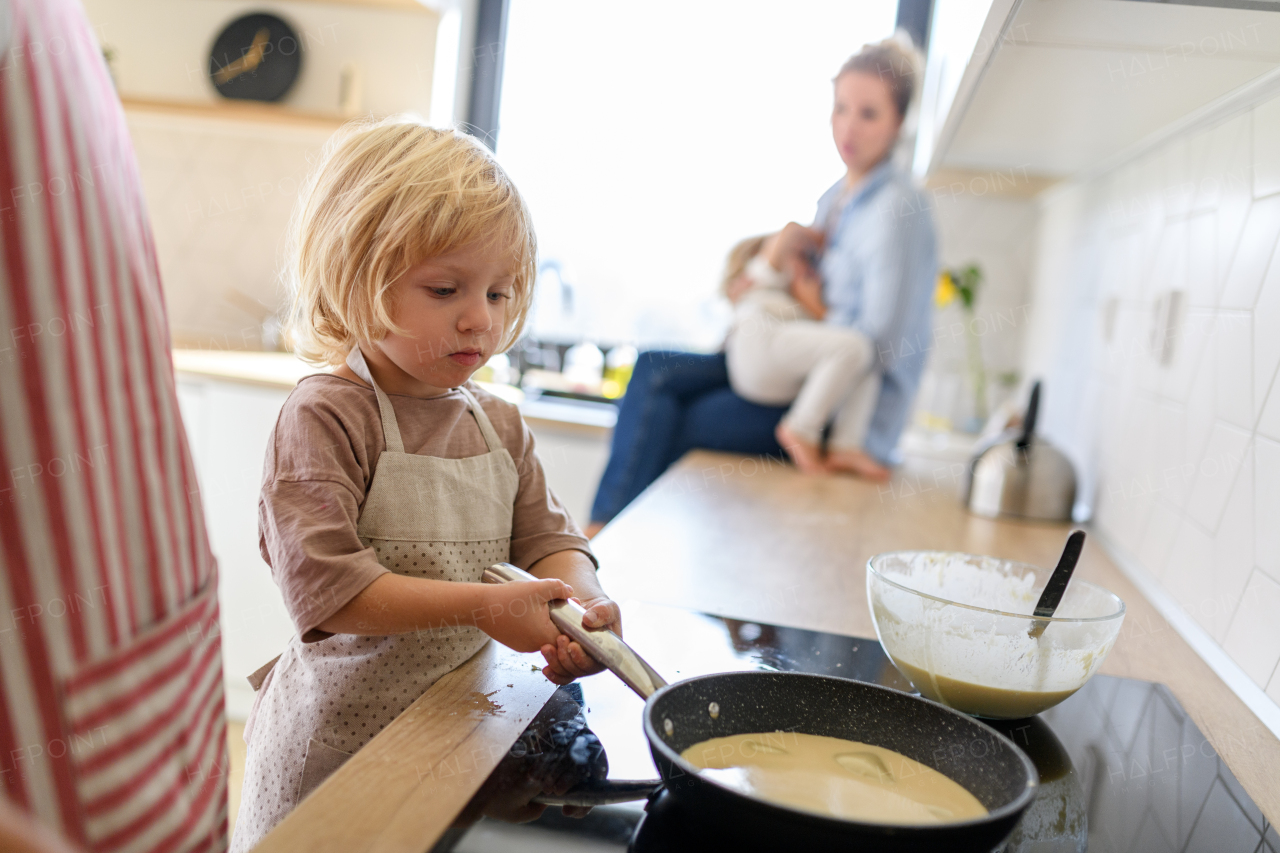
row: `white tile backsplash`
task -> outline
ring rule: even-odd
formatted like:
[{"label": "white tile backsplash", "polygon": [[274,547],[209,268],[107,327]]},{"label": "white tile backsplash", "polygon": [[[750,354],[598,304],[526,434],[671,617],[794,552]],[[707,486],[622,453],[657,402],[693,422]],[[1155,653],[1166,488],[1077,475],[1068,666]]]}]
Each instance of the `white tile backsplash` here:
[{"label": "white tile backsplash", "polygon": [[1179,291],[1186,292],[1188,287],[1188,228],[1186,219],[1182,219],[1170,225],[1164,232],[1158,246],[1151,271],[1151,278],[1149,293],[1154,296],[1167,291]]},{"label": "white tile backsplash", "polygon": [[[1164,181],[1165,213],[1169,216],[1181,216],[1191,212],[1195,194],[1195,176],[1196,168],[1190,140],[1183,138],[1173,142],[1165,148],[1163,159],[1165,170]],[[1196,140],[1196,151],[1203,151],[1203,140]]]},{"label": "white tile backsplash", "polygon": [[1276,146],[1276,140],[1280,138],[1280,100],[1273,100],[1257,107],[1253,112],[1254,167],[1253,174],[1253,190],[1256,198],[1280,192],[1280,146]]},{"label": "white tile backsplash", "polygon": [[1254,398],[1255,410],[1261,410],[1280,362],[1280,259],[1274,258],[1268,271],[1253,311],[1253,346]]},{"label": "white tile backsplash", "polygon": [[1188,516],[1211,534],[1215,533],[1249,445],[1250,433],[1225,423],[1217,422],[1213,427],[1204,453],[1196,465],[1196,472],[1186,510]]},{"label": "white tile backsplash", "polygon": [[[1026,371],[1045,376],[1047,393],[1058,399],[1057,413],[1047,412],[1045,428],[1077,456],[1084,467],[1080,481],[1099,484],[1092,500],[1096,524],[1143,569],[1275,700],[1280,696],[1280,457],[1280,257],[1280,157],[1280,97],[1208,129],[1187,134],[1094,181],[1068,186],[1043,198],[1039,245],[1053,252],[1037,261],[1033,298],[1064,328],[1080,328],[1084,317],[1096,326],[1106,301],[1116,300],[1112,340],[1097,339],[1087,357],[1028,346]],[[1186,310],[1177,325],[1173,359],[1162,364],[1149,344],[1157,300],[1176,289],[1186,293]],[[1102,413],[1089,424],[1067,414],[1085,410]]]},{"label": "white tile backsplash", "polygon": [[1168,366],[1162,367],[1153,361],[1144,365],[1144,375],[1151,375],[1157,383],[1156,387],[1167,397],[1183,403],[1188,399],[1197,369],[1204,363],[1213,364],[1213,339],[1216,317],[1214,309],[1193,306],[1186,310],[1176,329],[1172,360]]},{"label": "white tile backsplash", "polygon": [[1205,134],[1206,140],[1205,158],[1197,186],[1197,192],[1193,207],[1193,212],[1218,211],[1228,191],[1228,185],[1233,182],[1231,173],[1236,172],[1234,183],[1244,190],[1246,197],[1251,196],[1251,188],[1248,184],[1248,160],[1250,145],[1251,122],[1248,113],[1221,124]]},{"label": "white tile backsplash", "polygon": [[1254,462],[1255,511],[1258,522],[1255,529],[1255,562],[1258,567],[1280,583],[1280,443],[1258,435],[1255,440]]},{"label": "white tile backsplash", "polygon": [[1257,425],[1257,434],[1280,441],[1280,393],[1276,392],[1274,374]]},{"label": "white tile backsplash", "polygon": [[[1252,205],[1247,157],[1242,157],[1238,163],[1238,168],[1233,168],[1225,173],[1221,200],[1216,211],[1217,243],[1217,292],[1221,294],[1231,264],[1237,251],[1244,224]],[[1244,150],[1251,150],[1246,144]]]},{"label": "white tile backsplash", "polygon": [[1204,628],[1219,604],[1214,598],[1213,568],[1214,552],[1214,539],[1194,525],[1180,525],[1175,533],[1168,564],[1162,579],[1164,586],[1173,593],[1195,620]]},{"label": "white tile backsplash", "polygon": [[1280,612],[1280,584],[1258,571],[1253,571],[1223,643],[1224,648],[1258,686],[1266,688],[1280,660],[1280,619],[1275,618]]},{"label": "white tile backsplash", "polygon": [[1213,541],[1212,597],[1210,605],[1198,620],[1218,642],[1222,642],[1243,593],[1254,563],[1254,465],[1251,447],[1245,453]]},{"label": "white tile backsplash", "polygon": [[1200,363],[1188,397],[1186,406],[1185,439],[1186,453],[1181,461],[1185,465],[1194,465],[1199,463],[1215,422],[1214,413],[1215,388],[1214,384],[1216,363],[1208,352]]},{"label": "white tile backsplash", "polygon": [[1253,202],[1245,221],[1233,260],[1228,273],[1219,304],[1221,308],[1252,309],[1259,289],[1280,235],[1280,194]]},{"label": "white tile backsplash", "polygon": [[1156,500],[1149,516],[1145,532],[1141,541],[1139,556],[1145,566],[1158,577],[1163,577],[1173,544],[1181,522],[1181,516],[1177,509],[1162,500]]},{"label": "white tile backsplash", "polygon": [[1185,235],[1187,242],[1187,264],[1186,289],[1190,306],[1212,308],[1216,306],[1217,292],[1217,212],[1212,210],[1192,216],[1187,222]]},{"label": "white tile backsplash", "polygon": [[1213,336],[1214,378],[1215,398],[1214,412],[1217,418],[1247,431],[1252,429],[1256,419],[1253,403],[1253,376],[1252,317],[1249,312],[1223,311],[1217,315]]},{"label": "white tile backsplash", "polygon": [[1182,509],[1191,496],[1202,445],[1188,444],[1187,423],[1189,412],[1182,404],[1164,403],[1158,407],[1158,419],[1149,429],[1144,464],[1159,485],[1163,499],[1175,508]]}]

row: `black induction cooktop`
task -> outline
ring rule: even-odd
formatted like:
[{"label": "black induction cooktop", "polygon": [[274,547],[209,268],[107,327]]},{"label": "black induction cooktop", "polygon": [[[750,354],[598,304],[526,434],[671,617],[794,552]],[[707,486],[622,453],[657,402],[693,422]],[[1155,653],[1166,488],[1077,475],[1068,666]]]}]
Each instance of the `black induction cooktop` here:
[{"label": "black induction cooktop", "polygon": [[[1168,689],[1161,684],[1097,675],[1071,698],[1035,718],[995,724],[1033,759],[1042,778],[1037,799],[1001,849],[1005,853],[1182,853],[1280,853],[1280,838]],[[459,824],[435,845],[435,853],[486,853],[490,851],[699,851],[718,850],[715,815],[690,815],[660,790],[646,801],[597,808],[584,818],[565,817],[558,808],[549,808],[536,820],[520,824],[476,816],[486,812],[521,818],[520,809],[488,808],[494,801],[521,797],[514,789],[529,790],[529,777],[566,779],[565,773],[627,780],[657,777],[640,724],[643,701],[610,674],[604,673],[563,689],[469,806]],[[668,681],[731,670],[782,670],[834,675],[911,691],[875,640],[724,618],[654,605],[634,603],[624,606],[627,639]]]}]

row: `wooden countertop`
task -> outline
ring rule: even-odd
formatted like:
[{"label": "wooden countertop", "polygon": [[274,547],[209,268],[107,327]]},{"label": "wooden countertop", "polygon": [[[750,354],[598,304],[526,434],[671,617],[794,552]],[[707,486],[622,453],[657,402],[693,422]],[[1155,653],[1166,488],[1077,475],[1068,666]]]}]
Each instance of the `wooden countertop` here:
[{"label": "wooden countertop", "polygon": [[[955,480],[905,470],[883,487],[846,477],[804,478],[788,465],[758,458],[694,451],[679,462],[595,538],[592,546],[601,564],[600,578],[611,597],[679,606],[725,616],[874,638],[875,634],[865,594],[865,564],[873,554],[895,550],[938,549],[987,554],[1045,566],[1055,565],[1069,526],[981,519],[962,509]],[[1126,602],[1127,614],[1118,640],[1101,672],[1166,684],[1273,825],[1280,822],[1280,742],[1150,604],[1091,537],[1076,573],[1113,591]]]},{"label": "wooden countertop", "polygon": [[304,377],[325,371],[301,360],[291,353],[258,351],[185,349],[178,348],[171,351],[175,374],[185,374],[279,390],[290,390]]},{"label": "wooden countertop", "polygon": [[440,837],[557,688],[541,674],[538,655],[520,655],[492,641],[466,663],[442,678],[313,792],[253,849],[258,853],[423,853]]},{"label": "wooden countertop", "polygon": [[[949,549],[988,554],[1044,565],[1055,564],[1068,526],[982,520],[962,510],[953,483],[922,478],[908,470],[883,487],[843,477],[809,478],[776,461],[697,451],[681,460],[599,535],[592,545],[601,561],[601,580],[613,598],[678,606],[726,616],[869,637],[875,635],[865,597],[865,562],[875,552],[905,549]],[[311,795],[255,849],[263,851],[422,853],[440,836],[554,690],[536,669],[536,656],[521,656],[491,642],[476,658],[442,679]],[[1122,596],[1128,609],[1121,635],[1102,672],[1167,684],[1270,821],[1280,821],[1280,790],[1274,769],[1280,766],[1280,743],[1140,594],[1092,539],[1076,571]]]}]

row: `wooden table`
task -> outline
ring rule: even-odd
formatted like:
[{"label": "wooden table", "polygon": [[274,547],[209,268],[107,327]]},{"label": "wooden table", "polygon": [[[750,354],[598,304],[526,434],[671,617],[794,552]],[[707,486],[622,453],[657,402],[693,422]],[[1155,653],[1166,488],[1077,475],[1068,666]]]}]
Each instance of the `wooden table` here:
[{"label": "wooden table", "polygon": [[[865,563],[873,553],[904,549],[948,549],[988,554],[1044,565],[1055,564],[1068,527],[979,519],[962,510],[949,469],[941,476],[902,472],[886,487],[842,477],[805,478],[779,462],[698,451],[683,458],[596,538],[593,544],[602,566],[600,578],[613,598],[673,605],[733,617],[860,636],[875,636],[865,596]],[[533,667],[536,658],[516,655],[492,643],[476,658],[439,682],[319,788],[264,840],[261,851],[366,851],[420,853],[432,846],[554,689]],[[1102,672],[1163,683],[1170,688],[1271,822],[1280,822],[1280,744],[1140,594],[1095,543],[1087,544],[1078,573],[1120,594],[1129,608],[1121,635]]]}]

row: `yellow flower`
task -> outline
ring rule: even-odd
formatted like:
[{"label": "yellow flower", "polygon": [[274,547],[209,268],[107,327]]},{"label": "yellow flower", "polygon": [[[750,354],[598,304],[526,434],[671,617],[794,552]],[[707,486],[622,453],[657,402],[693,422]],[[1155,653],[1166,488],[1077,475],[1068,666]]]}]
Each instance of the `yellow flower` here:
[{"label": "yellow flower", "polygon": [[959,293],[955,280],[949,271],[944,270],[939,275],[937,285],[935,292],[935,305],[939,308],[944,308],[954,300]]}]

